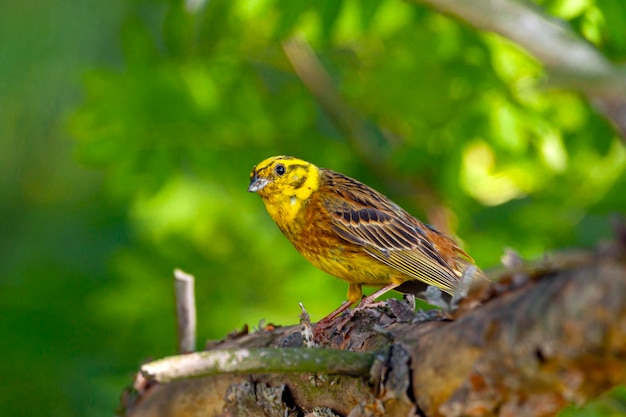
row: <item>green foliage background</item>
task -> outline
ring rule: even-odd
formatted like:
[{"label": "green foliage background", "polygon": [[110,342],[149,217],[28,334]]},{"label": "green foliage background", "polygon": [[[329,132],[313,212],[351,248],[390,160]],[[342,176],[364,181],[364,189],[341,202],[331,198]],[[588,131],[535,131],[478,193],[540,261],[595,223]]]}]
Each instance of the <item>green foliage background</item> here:
[{"label": "green foliage background", "polygon": [[[187,2],[156,0],[78,2],[42,0],[35,6],[26,2],[0,3],[0,231],[0,349],[3,363],[0,415],[93,416],[111,414],[119,394],[143,359],[175,353],[172,270],[179,267],[195,275],[200,339],[219,338],[246,323],[294,324],[302,301],[316,321],[343,301],[347,285],[318,271],[300,257],[271,222],[259,198],[246,192],[250,167],[270,155],[291,154],[353,176],[381,190],[416,215],[429,221],[432,207],[445,207],[453,213],[451,226],[481,266],[496,265],[504,247],[513,247],[529,258],[557,248],[588,246],[611,237],[610,217],[626,208],[626,150],[609,125],[578,94],[548,89],[543,67],[513,45],[494,35],[482,33],[418,5],[392,0],[276,0]],[[369,161],[351,139],[343,136],[294,73],[281,48],[281,41],[293,35],[307,37],[348,105],[363,118],[378,159]],[[626,9],[621,0],[547,0],[539,3],[550,14],[568,20],[572,27],[616,62],[626,57]],[[567,415],[624,415],[625,403],[617,396],[599,406]],[[428,209],[415,202],[430,201]]]}]

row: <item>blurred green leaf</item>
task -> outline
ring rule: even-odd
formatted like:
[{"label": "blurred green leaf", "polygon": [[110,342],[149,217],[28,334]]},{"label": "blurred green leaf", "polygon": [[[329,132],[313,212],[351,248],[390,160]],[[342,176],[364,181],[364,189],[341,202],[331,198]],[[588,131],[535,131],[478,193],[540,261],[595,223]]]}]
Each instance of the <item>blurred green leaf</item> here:
[{"label": "blurred green leaf", "polygon": [[344,0],[319,0],[314,2],[314,6],[317,10],[321,21],[321,29],[325,39],[330,40],[335,23],[344,4]]},{"label": "blurred green leaf", "polygon": [[601,13],[605,23],[607,37],[605,47],[609,55],[622,61],[626,53],[626,38],[624,35],[624,29],[626,26],[626,6],[621,0],[597,0],[596,3],[598,9]]}]

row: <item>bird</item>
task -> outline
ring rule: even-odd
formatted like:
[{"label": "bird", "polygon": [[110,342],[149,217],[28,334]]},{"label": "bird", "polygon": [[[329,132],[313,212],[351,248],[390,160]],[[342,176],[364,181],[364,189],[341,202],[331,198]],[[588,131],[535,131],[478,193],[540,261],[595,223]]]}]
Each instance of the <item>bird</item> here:
[{"label": "bird", "polygon": [[[260,196],[268,213],[285,236],[308,261],[319,269],[348,283],[347,300],[322,320],[331,320],[360,301],[359,307],[371,304],[383,294],[391,290],[419,294],[429,286],[434,286],[450,297],[454,294],[466,269],[475,263],[453,238],[420,221],[378,191],[348,176],[291,156],[280,155],[267,158],[252,168],[248,190]],[[379,288],[369,296],[363,298],[362,285]],[[482,274],[479,270],[471,279],[481,279]]]}]

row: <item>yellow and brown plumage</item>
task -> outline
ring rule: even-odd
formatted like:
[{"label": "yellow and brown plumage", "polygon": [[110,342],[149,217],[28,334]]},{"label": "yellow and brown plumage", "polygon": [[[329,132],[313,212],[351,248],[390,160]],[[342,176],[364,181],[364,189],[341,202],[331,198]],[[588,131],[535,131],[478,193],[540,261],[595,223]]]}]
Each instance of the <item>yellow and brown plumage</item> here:
[{"label": "yellow and brown plumage", "polygon": [[332,318],[362,298],[362,284],[381,288],[365,300],[369,302],[391,289],[416,293],[430,285],[437,287],[447,294],[453,294],[464,270],[472,261],[453,239],[416,219],[385,196],[363,183],[344,175],[289,156],[277,156],[266,159],[254,167],[250,175],[249,191],[260,194],[268,212],[283,233],[303,256],[318,268],[349,283],[348,301],[328,316]]}]

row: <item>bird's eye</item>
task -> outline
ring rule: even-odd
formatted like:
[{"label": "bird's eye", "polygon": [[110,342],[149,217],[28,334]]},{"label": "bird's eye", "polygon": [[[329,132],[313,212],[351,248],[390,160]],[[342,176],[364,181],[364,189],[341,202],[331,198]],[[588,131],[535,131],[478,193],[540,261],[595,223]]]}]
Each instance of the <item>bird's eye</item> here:
[{"label": "bird's eye", "polygon": [[281,176],[285,174],[286,170],[285,166],[282,164],[277,164],[275,168],[275,173],[279,176]]}]

